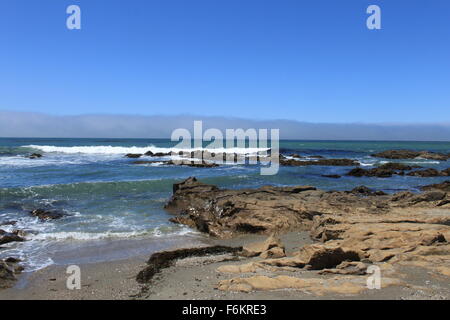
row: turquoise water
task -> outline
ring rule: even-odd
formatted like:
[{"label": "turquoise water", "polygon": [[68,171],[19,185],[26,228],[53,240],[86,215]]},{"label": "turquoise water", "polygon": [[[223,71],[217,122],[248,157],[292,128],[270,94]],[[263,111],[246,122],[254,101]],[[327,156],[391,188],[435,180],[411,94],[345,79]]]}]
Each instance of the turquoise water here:
[{"label": "turquoise water", "polygon": [[[329,190],[348,190],[361,185],[388,192],[403,190],[417,191],[419,186],[444,181],[446,177],[424,178],[395,176],[391,178],[366,178],[344,177],[340,179],[322,178],[323,174],[344,174],[352,168],[346,167],[282,167],[276,176],[261,176],[259,166],[233,165],[223,165],[217,168],[194,168],[173,166],[132,164],[133,159],[124,158],[125,153],[164,152],[168,152],[175,143],[161,139],[6,139],[0,139],[0,223],[12,220],[19,221],[15,227],[1,226],[2,229],[14,228],[25,229],[29,232],[28,242],[10,244],[0,251],[0,257],[13,255],[23,257],[28,268],[38,268],[53,263],[51,251],[55,243],[72,246],[74,242],[86,246],[96,241],[113,241],[117,239],[156,239],[163,242],[176,237],[188,237],[193,234],[192,230],[168,223],[169,216],[163,209],[163,205],[171,195],[172,184],[190,176],[195,176],[205,182],[228,188],[259,187],[263,185],[310,185]],[[423,150],[450,153],[450,143],[444,142],[288,141],[280,141],[281,153],[299,153],[303,155],[319,155],[329,158],[349,158],[359,160],[363,166],[368,168],[388,161],[371,157],[371,153],[391,149],[406,149]],[[60,209],[69,214],[64,219],[41,223],[27,213],[37,208]],[[400,162],[442,169],[450,167],[450,161],[413,160]],[[43,158],[31,160],[25,157],[34,152],[43,153]]]}]

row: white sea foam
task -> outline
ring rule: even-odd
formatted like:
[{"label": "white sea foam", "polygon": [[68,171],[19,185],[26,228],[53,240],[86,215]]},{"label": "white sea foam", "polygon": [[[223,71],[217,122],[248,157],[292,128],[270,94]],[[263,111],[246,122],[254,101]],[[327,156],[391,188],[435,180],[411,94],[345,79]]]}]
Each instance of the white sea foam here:
[{"label": "white sea foam", "polygon": [[201,148],[184,149],[176,148],[162,148],[151,145],[144,147],[140,147],[134,146],[130,147],[110,146],[79,146],[65,147],[45,145],[29,145],[24,147],[36,149],[44,152],[51,153],[80,154],[98,154],[113,155],[115,154],[120,155],[130,153],[145,153],[148,151],[155,153],[162,153],[186,151],[188,152],[193,151],[199,151],[201,150],[218,153],[222,153],[253,154],[259,152],[267,151],[271,148],[219,148],[215,149]]}]

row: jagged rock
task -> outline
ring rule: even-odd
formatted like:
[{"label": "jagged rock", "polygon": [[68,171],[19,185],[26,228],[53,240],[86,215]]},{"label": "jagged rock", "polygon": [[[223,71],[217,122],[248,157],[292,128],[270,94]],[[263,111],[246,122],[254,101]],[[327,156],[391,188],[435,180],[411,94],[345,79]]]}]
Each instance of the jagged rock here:
[{"label": "jagged rock", "polygon": [[380,191],[374,191],[362,186],[350,191],[333,191],[327,192],[311,187],[277,187],[267,186],[256,189],[230,190],[222,190],[214,186],[201,183],[193,177],[174,186],[174,194],[165,207],[170,212],[177,215],[171,221],[177,223],[184,224],[216,237],[226,238],[241,233],[253,233],[270,234],[274,232],[283,232],[296,229],[305,231],[311,227],[313,217],[336,212],[376,214],[383,214],[389,212],[395,207],[425,207],[434,208],[447,206],[447,193],[439,191],[433,191],[417,194],[406,192],[388,195]]},{"label": "jagged rock", "polygon": [[255,233],[270,234],[274,232],[285,231],[296,228],[306,227],[312,220],[313,216],[320,213],[313,210],[308,210],[296,203],[295,196],[307,191],[315,191],[314,187],[305,186],[291,187],[265,187],[255,190],[221,190],[214,186],[201,183],[193,177],[174,186],[174,194],[165,207],[169,211],[179,215],[171,220],[172,222],[195,226],[198,230],[217,237],[229,237],[236,233]]},{"label": "jagged rock", "polygon": [[443,174],[439,171],[433,168],[427,168],[429,169],[414,171],[407,174],[409,176],[430,177],[442,176]]},{"label": "jagged rock", "polygon": [[12,242],[22,242],[26,240],[20,236],[16,233],[12,233],[4,231],[5,230],[0,229],[0,244],[4,244]]},{"label": "jagged rock", "polygon": [[411,159],[420,158],[434,160],[445,161],[450,158],[449,155],[424,151],[401,150],[389,150],[381,152],[371,155],[375,157],[390,159]]},{"label": "jagged rock", "polygon": [[125,157],[130,158],[139,158],[143,155],[141,154],[136,154],[128,153],[130,154],[126,154]]},{"label": "jagged rock", "polygon": [[30,212],[32,216],[38,217],[39,219],[43,221],[59,219],[65,216],[66,214],[60,211],[52,210],[37,209]]}]

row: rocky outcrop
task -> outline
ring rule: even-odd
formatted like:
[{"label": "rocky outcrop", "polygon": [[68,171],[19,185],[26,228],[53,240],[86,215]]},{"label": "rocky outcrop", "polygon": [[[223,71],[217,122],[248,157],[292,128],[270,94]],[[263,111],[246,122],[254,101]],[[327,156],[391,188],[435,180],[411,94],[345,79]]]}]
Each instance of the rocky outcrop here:
[{"label": "rocky outcrop", "polygon": [[420,158],[434,160],[445,161],[449,159],[450,155],[446,154],[424,151],[400,150],[388,150],[371,155],[374,157],[390,159],[411,159]]},{"label": "rocky outcrop", "polygon": [[321,213],[306,208],[296,201],[300,194],[312,192],[317,188],[307,186],[291,187],[273,187],[269,186],[254,190],[249,189],[239,190],[221,190],[215,186],[205,184],[194,178],[190,178],[174,186],[174,192],[172,197],[166,205],[164,209],[178,215],[170,220],[176,223],[184,224],[216,237],[225,238],[241,233],[262,233],[266,234],[298,228],[307,228],[312,221],[313,216]]},{"label": "rocky outcrop", "polygon": [[360,186],[348,192],[342,191],[334,191],[326,192],[310,186],[282,187],[265,186],[258,189],[224,190],[212,185],[205,184],[194,178],[190,178],[182,182],[174,185],[173,195],[165,207],[169,212],[177,215],[171,221],[189,226],[198,230],[220,238],[226,238],[242,233],[255,233],[268,234],[296,229],[301,229],[305,230],[310,228],[314,217],[337,212],[375,214],[381,214],[391,211],[395,208],[420,207],[437,208],[447,208],[448,193],[440,191],[428,191],[421,194],[403,193],[388,195],[383,192]]},{"label": "rocky outcrop", "polygon": [[353,169],[346,174],[347,176],[360,177],[383,177],[385,178],[390,177],[395,174],[397,174],[398,173],[394,170],[390,169],[376,168],[368,169],[364,169],[359,167]]},{"label": "rocky outcrop", "polygon": [[54,210],[37,209],[30,212],[31,215],[39,218],[40,220],[45,221],[58,219],[62,218],[67,215],[66,214],[60,211]]},{"label": "rocky outcrop", "polygon": [[[234,291],[246,292],[264,290],[295,289],[318,295],[333,293],[346,294],[357,294],[367,290],[367,275],[370,267],[376,267],[383,271],[381,287],[395,285],[412,286],[403,282],[402,266],[423,268],[440,277],[450,277],[450,201],[447,182],[437,185],[426,186],[423,193],[400,192],[391,195],[362,186],[349,191],[324,191],[308,186],[286,187],[264,187],[257,189],[227,190],[203,183],[194,178],[190,178],[173,186],[173,195],[165,208],[178,215],[172,221],[185,224],[218,237],[228,237],[244,233],[262,233],[271,234],[265,241],[247,244],[234,253],[247,261],[243,263],[227,265],[222,264],[215,270],[222,275],[233,275],[230,279],[222,280],[217,283],[217,290]],[[280,233],[292,229],[308,230],[315,243],[301,246],[286,252],[283,244],[273,232]],[[187,255],[183,253],[168,253],[170,259],[162,258],[162,262],[155,265],[167,265],[166,260],[174,261],[171,257],[181,257]],[[153,275],[158,268],[149,266],[149,274]],[[160,259],[155,255],[152,264]],[[146,279],[146,275],[140,275],[141,279]]]},{"label": "rocky outcrop", "polygon": [[163,269],[169,267],[174,264],[177,260],[186,258],[191,257],[195,257],[211,255],[215,255],[227,253],[234,254],[241,251],[242,247],[213,246],[212,246],[208,247],[203,247],[182,249],[178,249],[170,251],[165,251],[154,253],[147,262],[147,267],[137,274],[136,280],[140,283],[146,283],[150,281],[152,277]]}]

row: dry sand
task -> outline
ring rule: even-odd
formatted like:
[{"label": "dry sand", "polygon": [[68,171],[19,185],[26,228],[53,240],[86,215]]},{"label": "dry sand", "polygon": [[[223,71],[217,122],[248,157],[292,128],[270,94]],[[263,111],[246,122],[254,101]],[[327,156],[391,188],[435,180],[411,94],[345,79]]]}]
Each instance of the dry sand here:
[{"label": "dry sand", "polygon": [[[51,266],[31,274],[24,274],[14,288],[0,291],[0,299],[153,299],[253,299],[257,300],[274,299],[425,299],[450,299],[450,285],[447,278],[440,277],[422,268],[403,268],[402,272],[411,286],[394,286],[377,290],[367,290],[361,294],[355,295],[333,295],[317,296],[312,293],[292,290],[265,291],[246,293],[226,292],[215,289],[218,281],[231,278],[233,276],[219,273],[215,270],[221,265],[246,263],[258,258],[230,262],[231,255],[221,255],[213,257],[199,257],[180,260],[173,266],[165,269],[154,277],[149,284],[141,285],[136,282],[135,277],[145,266],[150,255],[143,255],[123,260],[80,265],[81,269],[82,288],[78,290],[68,290],[66,286],[67,275],[65,266]],[[299,246],[312,243],[307,232],[292,232],[280,237],[286,246],[287,253],[292,252]],[[263,240],[265,236],[246,236],[230,240],[208,240],[203,244],[217,244],[233,246],[241,246],[246,243]],[[314,271],[299,270],[294,272],[288,270],[284,274],[301,278],[321,277],[325,279],[330,276],[319,275]],[[270,276],[271,272],[266,271],[265,275]]]}]

